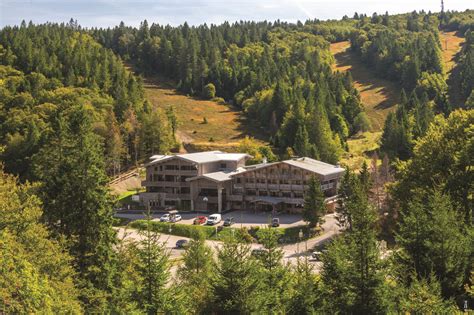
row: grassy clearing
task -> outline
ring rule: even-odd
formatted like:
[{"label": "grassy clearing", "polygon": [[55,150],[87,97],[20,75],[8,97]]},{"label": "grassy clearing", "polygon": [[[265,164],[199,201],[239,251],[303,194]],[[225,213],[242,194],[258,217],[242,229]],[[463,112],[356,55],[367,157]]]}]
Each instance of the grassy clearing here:
[{"label": "grassy clearing", "polygon": [[456,36],[456,32],[440,32],[440,41],[442,49],[442,53],[448,86],[449,88],[448,93],[450,102],[456,106],[460,106],[465,101],[461,95],[459,76],[460,69],[457,65],[458,53],[460,52],[465,41],[465,38],[460,37]]},{"label": "grassy clearing", "polygon": [[457,36],[455,32],[440,32],[440,39],[442,50],[442,54],[444,62],[445,68],[446,73],[449,75],[455,66],[456,64],[457,55],[460,51],[465,41],[465,38]]},{"label": "grassy clearing", "polygon": [[350,41],[344,41],[331,44],[330,49],[336,61],[333,65],[333,71],[350,71],[354,80],[354,84],[360,93],[362,103],[364,104],[366,112],[372,124],[374,131],[380,131],[383,127],[386,117],[390,111],[394,109],[396,104],[399,102],[400,88],[396,83],[376,77],[372,71],[365,66],[356,54],[350,51]]},{"label": "grassy clearing", "polygon": [[330,49],[336,61],[333,65],[333,71],[350,71],[354,81],[355,86],[359,91],[363,105],[372,125],[373,131],[364,133],[348,140],[348,145],[349,149],[342,157],[341,162],[354,169],[360,168],[364,160],[369,162],[372,152],[378,149],[383,126],[386,118],[389,112],[394,110],[399,101],[399,97],[401,90],[399,86],[394,82],[376,77],[374,73],[364,65],[357,55],[350,50],[350,41],[345,41],[331,44]]},{"label": "grassy clearing", "polygon": [[348,145],[348,152],[345,152],[340,162],[348,166],[353,169],[359,169],[365,160],[370,166],[371,155],[374,151],[378,149],[380,138],[383,132],[367,132],[359,135],[347,141]]},{"label": "grassy clearing", "polygon": [[[172,82],[161,77],[155,77],[147,80],[145,86],[146,95],[149,101],[155,106],[165,108],[171,105],[174,106],[180,123],[177,135],[184,144],[186,149],[190,151],[195,147],[199,148],[204,147],[208,149],[212,149],[235,148],[247,134],[263,141],[265,139],[263,131],[251,126],[251,122],[248,122],[242,113],[228,105],[219,102],[194,98],[181,94],[175,90]],[[192,143],[192,147],[187,145]]]}]

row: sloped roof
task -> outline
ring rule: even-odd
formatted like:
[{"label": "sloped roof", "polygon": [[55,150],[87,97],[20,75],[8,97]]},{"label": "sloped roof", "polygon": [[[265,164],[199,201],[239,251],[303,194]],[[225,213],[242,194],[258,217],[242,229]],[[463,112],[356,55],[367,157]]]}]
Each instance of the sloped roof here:
[{"label": "sloped roof", "polygon": [[334,165],[323,162],[306,157],[302,157],[304,158],[300,158],[289,160],[282,161],[283,163],[291,165],[325,176],[333,174],[342,173],[346,170],[338,165]]},{"label": "sloped roof", "polygon": [[345,169],[337,165],[333,165],[306,157],[305,157],[282,161],[280,162],[264,163],[255,165],[245,166],[245,172],[251,172],[251,171],[267,167],[278,164],[283,163],[297,167],[324,176],[335,174],[344,173]]},{"label": "sloped roof", "polygon": [[227,153],[219,151],[207,151],[203,152],[189,153],[184,154],[172,155],[155,155],[150,158],[152,161],[148,164],[153,164],[159,161],[162,161],[174,158],[178,158],[200,164],[205,163],[223,161],[238,161],[244,158],[250,158],[251,156],[247,154],[243,153]]}]

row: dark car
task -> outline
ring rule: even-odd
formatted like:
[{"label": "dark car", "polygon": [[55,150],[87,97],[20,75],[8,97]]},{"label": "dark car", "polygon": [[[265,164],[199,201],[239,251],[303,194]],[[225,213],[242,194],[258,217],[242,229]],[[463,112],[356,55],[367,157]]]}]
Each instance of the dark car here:
[{"label": "dark car", "polygon": [[226,218],[223,224],[225,226],[230,226],[234,224],[234,219],[233,217],[230,217]]},{"label": "dark car", "polygon": [[251,255],[258,258],[259,257],[263,256],[267,251],[265,249],[261,248],[259,249],[253,249],[251,253]]},{"label": "dark car", "polygon": [[180,249],[183,248],[183,249],[188,247],[189,245],[189,241],[184,239],[181,239],[176,242],[176,248]]},{"label": "dark car", "polygon": [[273,218],[272,221],[271,226],[274,227],[279,227],[280,225],[279,218]]}]

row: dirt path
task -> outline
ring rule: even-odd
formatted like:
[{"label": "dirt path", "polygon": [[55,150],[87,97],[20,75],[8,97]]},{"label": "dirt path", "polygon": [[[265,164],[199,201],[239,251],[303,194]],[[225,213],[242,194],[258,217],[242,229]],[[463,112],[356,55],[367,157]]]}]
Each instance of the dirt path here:
[{"label": "dirt path", "polygon": [[338,71],[350,71],[354,81],[354,84],[360,93],[362,103],[364,104],[366,112],[371,121],[374,131],[380,131],[383,127],[386,116],[394,107],[399,102],[400,88],[396,83],[376,77],[374,73],[364,65],[356,54],[350,51],[350,41],[345,41],[331,44],[330,49],[336,61],[333,66],[333,70]]}]

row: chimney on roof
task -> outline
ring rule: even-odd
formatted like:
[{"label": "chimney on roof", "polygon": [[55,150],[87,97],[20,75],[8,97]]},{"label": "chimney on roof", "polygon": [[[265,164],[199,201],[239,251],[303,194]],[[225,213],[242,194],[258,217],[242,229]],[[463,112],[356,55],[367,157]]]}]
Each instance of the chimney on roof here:
[{"label": "chimney on roof", "polygon": [[262,164],[267,164],[267,157],[264,156],[262,160]]},{"label": "chimney on roof", "polygon": [[335,166],[336,168],[340,168],[340,163],[338,162]]}]

